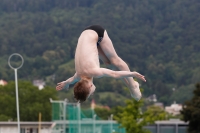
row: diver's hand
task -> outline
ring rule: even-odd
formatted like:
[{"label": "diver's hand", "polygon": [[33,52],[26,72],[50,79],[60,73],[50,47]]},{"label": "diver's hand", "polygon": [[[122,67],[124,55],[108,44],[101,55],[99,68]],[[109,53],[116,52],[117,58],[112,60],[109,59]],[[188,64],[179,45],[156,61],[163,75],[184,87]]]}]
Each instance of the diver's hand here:
[{"label": "diver's hand", "polygon": [[63,82],[57,83],[56,90],[58,91],[64,89],[64,88],[67,89],[69,88],[69,83],[68,85],[66,81],[61,81]]},{"label": "diver's hand", "polygon": [[139,73],[134,71],[133,74],[133,76],[144,81],[145,83],[146,81],[145,76],[144,76]]}]

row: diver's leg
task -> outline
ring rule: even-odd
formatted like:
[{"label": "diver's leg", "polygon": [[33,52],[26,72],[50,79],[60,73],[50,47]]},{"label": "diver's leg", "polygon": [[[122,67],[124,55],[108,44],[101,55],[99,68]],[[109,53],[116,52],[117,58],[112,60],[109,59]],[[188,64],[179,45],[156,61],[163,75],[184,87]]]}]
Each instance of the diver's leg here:
[{"label": "diver's leg", "polygon": [[[103,52],[112,65],[114,65],[118,70],[125,71],[130,71],[129,67],[128,66],[117,54],[113,46],[112,42],[109,37],[106,31],[105,30],[104,35],[102,42],[101,41],[100,46]],[[131,95],[131,96],[137,100],[140,100],[141,96],[141,92],[140,91],[138,82],[136,81],[131,77],[128,77],[124,79],[125,83],[129,88]]]},{"label": "diver's leg", "polygon": [[[118,69],[119,71],[119,69],[115,67],[117,66],[113,66],[110,61],[102,50],[100,46],[98,46],[98,49],[99,57],[105,65],[109,67],[110,68]],[[129,87],[129,83],[128,82],[126,79],[127,78],[123,78],[122,80],[125,84],[128,88]]]}]

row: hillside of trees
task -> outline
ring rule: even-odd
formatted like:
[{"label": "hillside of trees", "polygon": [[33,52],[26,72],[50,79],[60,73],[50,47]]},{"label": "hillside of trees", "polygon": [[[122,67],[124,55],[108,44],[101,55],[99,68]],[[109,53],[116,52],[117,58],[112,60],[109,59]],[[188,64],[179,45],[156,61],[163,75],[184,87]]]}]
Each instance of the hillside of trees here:
[{"label": "hillside of trees", "polygon": [[[146,76],[147,82],[140,82],[143,89],[143,96],[148,97],[153,94],[156,94],[158,101],[162,102],[167,105],[174,101],[182,103],[186,100],[191,98],[192,94],[192,86],[200,80],[200,29],[200,0],[150,0],[125,0],[112,0],[108,1],[104,0],[99,1],[95,0],[58,0],[19,0],[15,1],[11,0],[0,0],[0,78],[9,81],[14,79],[14,72],[8,65],[7,60],[12,53],[18,53],[22,55],[25,61],[23,67],[18,72],[18,77],[22,80],[44,79],[48,85],[55,87],[56,83],[71,77],[74,73],[74,54],[78,37],[85,27],[92,24],[99,24],[106,28],[119,56],[126,61],[132,71],[137,71]],[[97,87],[95,97],[96,101],[106,104],[107,100],[112,100],[110,96],[104,97],[104,101],[99,99],[106,91],[106,96],[110,91],[124,98],[130,98],[130,95],[122,82],[118,80],[107,78],[103,78],[94,80]],[[63,92],[67,96],[68,90]],[[113,95],[113,103],[116,99]],[[62,93],[59,97],[64,97]]]},{"label": "hillside of trees", "polygon": [[[27,81],[19,81],[18,87],[19,101],[19,106],[20,120],[23,121],[37,121],[38,119],[38,114],[41,113],[42,115],[42,120],[45,121],[50,121],[52,118],[52,103],[50,103],[50,98],[54,100],[57,100],[56,90],[54,88],[48,87],[43,88],[45,89],[40,90],[35,86],[33,86],[31,82]],[[1,86],[0,84],[0,109],[1,107],[0,114],[0,121],[16,121],[17,119],[16,107],[15,88],[15,82],[11,81],[5,86]]]}]

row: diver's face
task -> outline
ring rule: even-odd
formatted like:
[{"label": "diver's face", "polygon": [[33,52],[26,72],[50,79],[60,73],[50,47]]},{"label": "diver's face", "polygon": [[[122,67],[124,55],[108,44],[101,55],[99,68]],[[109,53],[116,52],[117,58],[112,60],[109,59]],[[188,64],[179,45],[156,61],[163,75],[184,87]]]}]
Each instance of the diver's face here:
[{"label": "diver's face", "polygon": [[93,95],[94,92],[96,88],[94,84],[92,82],[90,85],[90,92],[88,96],[88,98],[92,95]]}]

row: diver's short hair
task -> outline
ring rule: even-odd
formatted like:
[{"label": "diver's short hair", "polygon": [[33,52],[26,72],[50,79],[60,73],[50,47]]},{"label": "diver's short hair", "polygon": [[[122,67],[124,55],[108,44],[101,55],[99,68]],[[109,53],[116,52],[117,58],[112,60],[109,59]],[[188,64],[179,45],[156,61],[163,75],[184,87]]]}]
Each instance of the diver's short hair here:
[{"label": "diver's short hair", "polygon": [[88,85],[88,81],[83,79],[81,80],[75,84],[74,89],[74,98],[79,102],[84,102],[87,98],[90,92],[89,86]]}]

